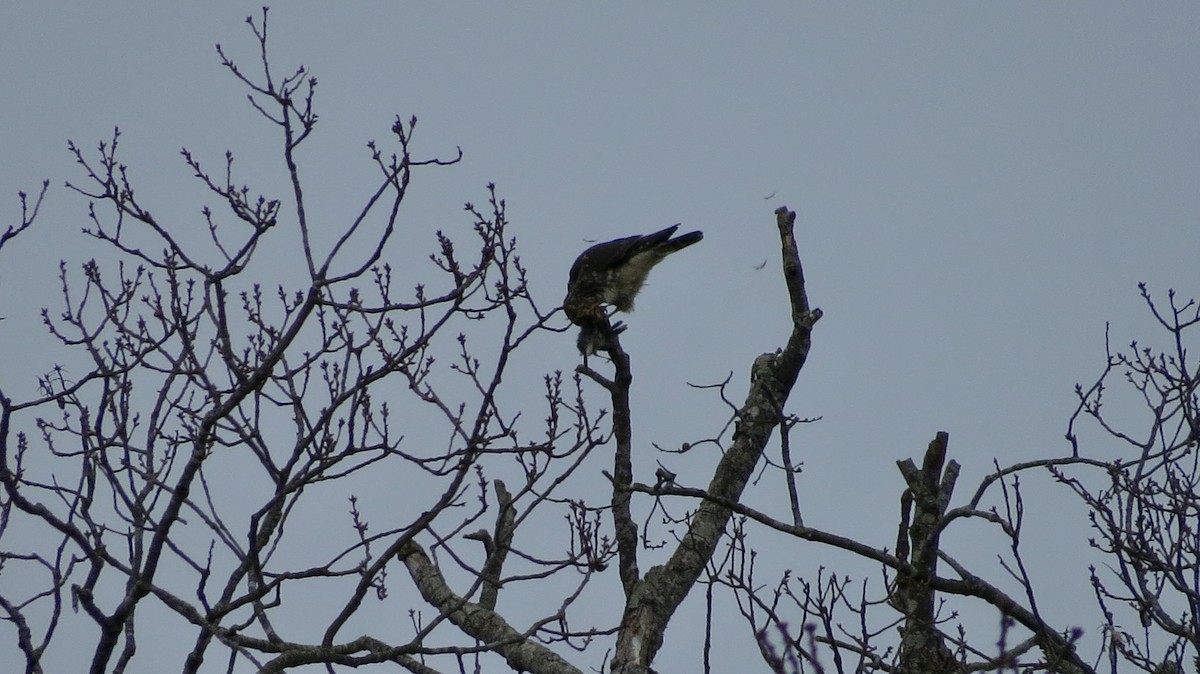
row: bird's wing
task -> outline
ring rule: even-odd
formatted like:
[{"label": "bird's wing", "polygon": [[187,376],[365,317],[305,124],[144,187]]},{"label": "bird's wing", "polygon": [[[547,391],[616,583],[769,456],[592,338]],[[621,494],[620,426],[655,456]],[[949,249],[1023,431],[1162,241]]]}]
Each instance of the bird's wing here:
[{"label": "bird's wing", "polygon": [[570,271],[570,280],[574,281],[583,267],[596,271],[607,270],[627,262],[638,253],[651,249],[668,241],[680,225],[677,224],[651,234],[625,237],[594,245],[586,250],[577,258]]}]

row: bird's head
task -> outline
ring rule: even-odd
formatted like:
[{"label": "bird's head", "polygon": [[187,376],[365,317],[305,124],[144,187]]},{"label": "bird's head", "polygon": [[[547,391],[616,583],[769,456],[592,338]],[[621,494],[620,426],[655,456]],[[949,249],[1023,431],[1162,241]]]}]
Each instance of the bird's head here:
[{"label": "bird's head", "polygon": [[572,323],[583,326],[603,323],[608,318],[601,304],[584,300],[580,302],[580,298],[569,292],[563,304],[564,313]]}]

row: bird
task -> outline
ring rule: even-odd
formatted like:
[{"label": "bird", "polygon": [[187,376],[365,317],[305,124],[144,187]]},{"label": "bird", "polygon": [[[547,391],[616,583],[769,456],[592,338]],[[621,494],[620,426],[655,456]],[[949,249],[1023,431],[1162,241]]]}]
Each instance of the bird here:
[{"label": "bird", "polygon": [[569,320],[581,328],[576,347],[586,356],[606,347],[609,339],[625,329],[623,323],[611,324],[603,305],[610,305],[615,311],[632,312],[635,300],[652,268],[669,255],[702,240],[703,232],[695,231],[673,237],[680,225],[676,224],[651,234],[629,236],[593,245],[580,254],[570,269],[566,296],[563,303],[564,312]]}]

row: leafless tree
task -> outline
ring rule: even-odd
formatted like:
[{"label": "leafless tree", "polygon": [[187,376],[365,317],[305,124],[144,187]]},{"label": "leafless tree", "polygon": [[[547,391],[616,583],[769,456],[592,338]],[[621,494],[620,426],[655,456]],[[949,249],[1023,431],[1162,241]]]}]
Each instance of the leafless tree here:
[{"label": "leafless tree", "polygon": [[[1166,333],[1166,348],[1158,350],[1131,342],[1127,351],[1114,354],[1109,348],[1105,369],[1092,386],[1076,388],[1080,403],[1069,426],[1068,439],[1079,448],[1076,426],[1088,421],[1124,451],[1107,466],[1105,481],[1091,481],[1056,470],[1055,475],[1087,504],[1094,535],[1092,546],[1104,554],[1104,570],[1091,567],[1091,579],[1105,622],[1105,655],[1110,671],[1131,667],[1158,674],[1200,669],[1200,471],[1197,448],[1200,443],[1200,363],[1188,352],[1200,319],[1200,305],[1194,300],[1181,301],[1171,289],[1165,306],[1153,299],[1145,284],[1140,285],[1142,296],[1157,325]],[[1105,393],[1114,375],[1145,407],[1141,418],[1129,419],[1123,407],[1115,413],[1103,406]]]},{"label": "leafless tree", "polygon": [[[437,232],[425,266],[387,264],[391,251],[423,241],[399,219],[412,174],[457,162],[415,154],[416,119],[396,119],[389,142],[368,145],[378,181],[359,209],[337,230],[313,223],[298,150],[316,128],[315,81],[303,68],[280,74],[271,67],[265,13],[247,21],[257,41],[258,63],[246,71],[217,47],[225,68],[248,89],[250,102],[278,137],[287,197],[262,196],[236,178],[233,154],[214,172],[200,152],[182,151],[183,160],[211,198],[198,228],[147,207],[118,155],[119,132],[91,152],[69,145],[85,178],[68,186],[83,197],[98,259],[60,269],[61,306],[43,313],[45,328],[80,365],[51,365],[32,396],[16,396],[17,382],[0,386],[0,610],[28,672],[47,672],[56,651],[86,652],[92,673],[134,671],[150,634],[184,634],[177,664],[181,671],[322,669],[329,672],[376,664],[418,673],[508,670],[524,672],[649,672],[683,600],[699,586],[710,608],[704,668],[711,672],[714,594],[727,591],[737,602],[768,671],[962,672],[979,670],[1097,672],[1126,661],[1156,672],[1196,654],[1196,375],[1187,362],[1182,332],[1198,321],[1192,302],[1156,315],[1177,340],[1172,356],[1113,357],[1071,422],[1090,417],[1141,452],[1131,460],[1090,458],[1074,441],[1069,455],[996,468],[961,505],[953,501],[960,466],[948,457],[949,435],[938,432],[921,461],[898,462],[905,482],[894,549],[804,525],[790,434],[803,420],[785,411],[823,312],[809,304],[791,210],[775,211],[792,326],[778,349],[754,359],[744,400],[731,402],[728,381],[708,388],[730,406],[729,424],[701,444],[721,451],[706,488],[682,487],[664,466],[653,484],[636,481],[630,396],[634,368],[616,333],[603,345],[607,361],[581,364],[574,373],[531,373],[520,358],[564,329],[556,302],[533,297],[502,200],[491,185],[483,209],[467,204],[463,231]],[[1080,656],[1077,629],[1043,619],[1021,546],[1023,473],[1048,470],[1084,500],[1094,514],[1098,548],[1116,562],[1092,576],[1108,628],[1101,659]],[[761,580],[754,545],[769,534],[800,550],[816,545],[880,565],[878,580],[827,572]],[[1010,594],[941,546],[943,532],[968,520],[994,527],[1009,540],[1004,567],[1022,591]],[[1136,441],[1104,421],[1099,400],[1108,375],[1125,368],[1156,419],[1149,440]],[[990,608],[1003,618],[987,647],[958,630],[947,596]],[[743,505],[757,473],[783,476],[782,518]],[[34,224],[46,185],[33,203],[21,194],[21,220],[0,235],[0,248]],[[1119,628],[1113,604],[1132,607],[1145,628],[1139,637]],[[575,489],[603,462],[606,481],[601,499]],[[543,406],[535,411],[515,390],[539,384]],[[583,610],[583,596],[608,590],[606,610]],[[672,541],[651,557],[650,527]],[[297,259],[286,281],[272,258]],[[1169,647],[1151,639],[1151,630],[1172,635]]]},{"label": "leafless tree", "polygon": [[[962,505],[952,506],[960,466],[946,459],[949,435],[939,432],[925,452],[922,466],[905,459],[897,465],[908,486],[900,497],[900,523],[894,552],[844,536],[804,526],[796,499],[787,432],[797,419],[784,422],[780,462],[774,464],[789,482],[791,522],[737,504],[734,508],[743,518],[728,536],[729,553],[722,563],[710,565],[706,583],[732,588],[757,639],[765,662],[776,672],[960,672],[983,671],[1123,672],[1132,667],[1157,674],[1200,670],[1200,537],[1200,474],[1198,467],[1197,363],[1187,350],[1200,316],[1196,300],[1181,301],[1171,290],[1164,310],[1142,285],[1143,296],[1158,325],[1167,331],[1169,348],[1161,352],[1132,343],[1127,353],[1109,354],[1106,367],[1091,387],[1076,386],[1079,405],[1069,422],[1067,455],[1002,466],[997,464]],[[1045,471],[1080,497],[1088,509],[1103,570],[1091,565],[1091,578],[1104,626],[1091,656],[1080,654],[1080,625],[1052,625],[1042,616],[1021,543],[1025,511],[1020,476]],[[769,591],[757,575],[748,522],[878,562],[883,573],[876,583],[821,570],[814,579],[784,573]],[[943,532],[971,519],[997,528],[1010,545],[1000,552],[1005,577],[990,580],[963,564],[939,543]],[[1001,617],[995,639],[968,638],[959,617],[964,601],[996,609]],[[1113,375],[1120,376],[1147,408],[1142,419],[1129,419],[1123,406],[1115,414],[1101,403]],[[1078,434],[1087,420],[1102,430],[1088,453]],[[706,493],[668,489],[669,493],[709,499]],[[1129,452],[1111,448],[1105,437],[1133,449]],[[1016,594],[1000,589],[1014,580],[1020,589]],[[1136,429],[1125,431],[1109,414]],[[1073,551],[1071,561],[1078,563],[1081,551]]]},{"label": "leafless tree", "polygon": [[[3,561],[7,580],[0,606],[33,673],[55,643],[82,640],[62,634],[74,611],[83,611],[95,629],[91,671],[126,671],[134,660],[147,625],[170,618],[194,632],[180,669],[193,672],[215,658],[234,670],[278,671],[312,662],[354,666],[390,660],[412,671],[435,671],[423,661],[433,655],[468,661],[476,653],[497,652],[517,670],[572,669],[547,643],[579,644],[605,631],[572,628],[567,619],[572,602],[614,553],[598,527],[598,509],[562,496],[563,486],[593,450],[607,442],[606,417],[585,407],[577,384],[555,372],[544,376],[545,420],[526,424],[520,409],[510,409],[505,386],[513,353],[546,328],[554,313],[532,299],[501,201],[491,189],[486,209],[466,206],[470,238],[439,232],[426,269],[394,269],[384,260],[401,227],[398,215],[413,173],[458,161],[413,157],[416,119],[395,121],[389,146],[369,145],[379,180],[359,210],[332,239],[311,221],[297,151],[316,129],[315,80],[302,68],[281,75],[270,66],[265,15],[249,21],[261,52],[257,70],[247,72],[217,47],[225,67],[249,90],[251,104],[277,132],[290,194],[285,198],[262,196],[237,182],[234,156],[214,173],[186,148],[181,156],[215,203],[202,212],[207,243],[144,204],[119,156],[119,132],[91,153],[69,145],[86,179],[68,186],[88,199],[89,235],[116,259],[110,267],[91,259],[78,277],[63,263],[60,308],[43,312],[49,334],[87,357],[86,372],[55,366],[39,381],[41,395],[22,401],[0,396],[0,479],[3,483]],[[428,609],[413,613],[408,636],[387,643],[355,622],[367,601],[387,595],[395,569],[404,568]],[[569,589],[540,616],[515,627],[494,612],[497,593],[563,576]],[[381,522],[359,509],[365,474],[383,470],[423,484],[423,490],[396,489],[396,508]],[[555,509],[570,516],[570,536],[554,549],[514,539],[522,524],[545,523]],[[294,252],[303,282],[292,289],[270,280],[273,258]],[[334,596],[302,631],[294,629],[296,596]],[[329,507],[347,512],[345,531],[326,533],[308,520]],[[453,625],[468,645],[433,645]],[[493,340],[479,347],[465,335],[480,323]],[[22,200],[23,220],[11,233],[27,229],[37,212]],[[472,578],[452,591],[448,574]]]}]

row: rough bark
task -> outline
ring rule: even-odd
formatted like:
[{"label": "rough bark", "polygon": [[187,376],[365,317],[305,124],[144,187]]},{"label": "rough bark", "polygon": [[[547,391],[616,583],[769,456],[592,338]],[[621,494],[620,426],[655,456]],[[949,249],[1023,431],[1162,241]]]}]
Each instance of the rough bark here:
[{"label": "rough bark", "polygon": [[[713,497],[702,502],[692,518],[687,531],[667,563],[653,568],[627,588],[628,598],[612,664],[612,672],[624,674],[647,672],[663,642],[663,634],[674,613],[694,585],[713,554],[733,511],[722,503],[738,501],[776,427],[782,422],[785,403],[810,350],[812,328],[822,315],[820,310],[810,308],[800,259],[794,235],[795,213],[781,207],[776,213],[782,248],[783,272],[790,300],[793,329],[783,349],[760,355],[752,365],[750,389],[739,411],[732,443],[717,466],[707,491]],[[617,383],[631,379],[619,369],[629,361],[613,358],[618,365]],[[619,411],[618,392],[614,390],[614,410]],[[617,481],[617,489],[626,489],[629,483]],[[627,406],[627,390],[622,398]]]}]

